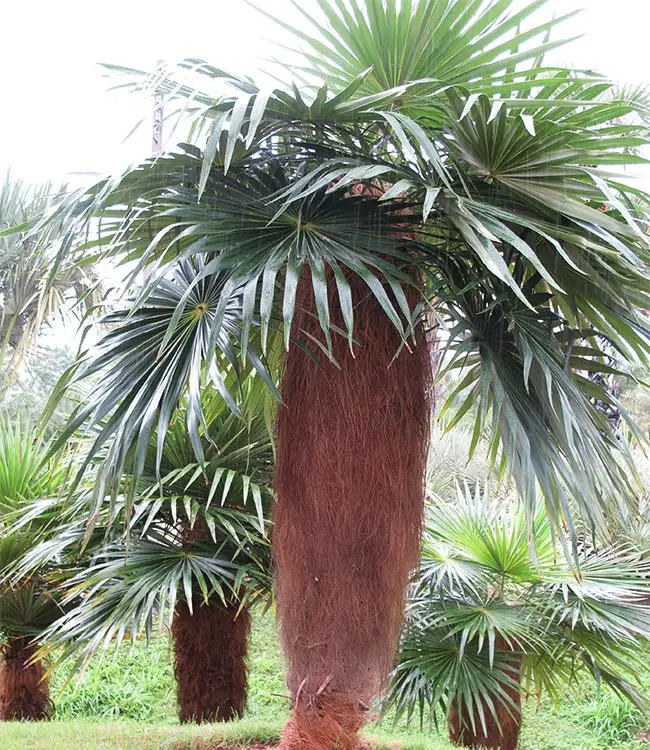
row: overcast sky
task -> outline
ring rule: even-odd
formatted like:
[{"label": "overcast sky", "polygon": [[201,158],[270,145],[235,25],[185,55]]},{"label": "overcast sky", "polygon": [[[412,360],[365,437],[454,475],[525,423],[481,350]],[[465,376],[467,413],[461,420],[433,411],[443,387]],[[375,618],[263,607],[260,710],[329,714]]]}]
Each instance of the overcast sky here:
[{"label": "overcast sky", "polygon": [[[149,116],[151,104],[134,95],[106,91],[110,84],[95,63],[106,62],[149,69],[161,58],[173,63],[185,57],[199,57],[232,71],[254,74],[272,50],[270,39],[278,39],[278,30],[241,0],[112,0],[104,4],[91,0],[3,0],[0,15],[3,32],[0,60],[0,175],[9,167],[27,181],[64,180],[73,172],[107,173],[148,155],[150,144],[149,126],[124,144],[124,139],[138,119]],[[562,13],[575,8],[586,8],[583,14],[564,24],[565,36],[585,35],[555,55],[555,61],[597,69],[622,82],[650,83],[650,57],[648,39],[650,32],[650,0],[551,0],[545,14]],[[298,15],[287,0],[258,0],[288,21],[295,20]],[[302,6],[310,7],[314,0],[302,0]]]}]

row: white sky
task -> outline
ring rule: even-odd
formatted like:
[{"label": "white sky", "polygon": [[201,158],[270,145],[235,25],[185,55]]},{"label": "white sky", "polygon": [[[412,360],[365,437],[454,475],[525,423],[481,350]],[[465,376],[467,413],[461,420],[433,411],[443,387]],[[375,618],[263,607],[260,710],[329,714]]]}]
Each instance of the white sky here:
[{"label": "white sky", "polygon": [[[95,0],[0,0],[3,35],[0,51],[0,175],[10,166],[17,175],[29,181],[67,180],[72,172],[110,173],[149,154],[150,128],[145,126],[139,135],[123,142],[134,124],[149,113],[152,104],[135,95],[105,91],[109,85],[96,63],[107,62],[151,70],[160,58],[172,63],[185,57],[198,57],[235,72],[253,74],[263,63],[258,60],[271,55],[272,45],[268,40],[280,37],[278,29],[240,0],[112,0],[104,4]],[[545,14],[566,12],[574,8],[585,8],[585,12],[564,25],[565,36],[586,35],[555,55],[554,60],[597,69],[622,82],[650,83],[650,55],[648,43],[650,24],[650,0],[551,0]],[[258,0],[290,23],[300,16],[287,0]],[[314,0],[301,0],[304,7],[312,5]]]}]

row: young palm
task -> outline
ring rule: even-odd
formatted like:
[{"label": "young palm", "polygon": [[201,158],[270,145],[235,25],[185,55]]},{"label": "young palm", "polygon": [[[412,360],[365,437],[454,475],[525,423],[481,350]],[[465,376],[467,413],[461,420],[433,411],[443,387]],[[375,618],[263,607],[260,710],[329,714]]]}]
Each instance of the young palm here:
[{"label": "young palm", "polygon": [[520,504],[503,503],[490,497],[477,486],[476,492],[462,491],[454,504],[433,500],[425,528],[420,578],[413,590],[397,668],[386,706],[394,706],[398,716],[419,714],[421,723],[428,711],[432,722],[439,707],[448,716],[451,739],[458,745],[516,750],[521,726],[521,697],[530,691],[559,699],[567,685],[579,686],[582,674],[602,681],[646,711],[646,700],[639,694],[634,677],[644,642],[650,637],[648,594],[650,566],[630,548],[580,546],[577,556],[566,554],[566,539],[556,539],[545,517],[538,514],[532,529]]},{"label": "young palm", "polygon": [[[101,243],[82,248],[84,259],[110,256],[131,261],[134,279],[144,267],[151,272],[134,311],[146,326],[147,299],[168,288],[167,274],[177,258],[207,258],[171,305],[163,332],[159,318],[150,320],[156,343],[132,337],[94,360],[90,352],[75,373],[80,376],[120,362],[125,351],[142,345],[142,356],[74,416],[66,435],[109,414],[94,450],[107,449],[97,493],[118,488],[128,458],[137,479],[153,429],[164,437],[178,396],[187,392],[194,416],[187,429],[199,458],[200,388],[208,381],[223,390],[230,374],[255,370],[273,385],[279,338],[285,346],[277,425],[274,532],[278,608],[295,712],[283,739],[284,747],[354,748],[370,702],[386,678],[396,650],[406,584],[418,560],[429,415],[430,362],[423,331],[432,303],[455,368],[462,368],[460,418],[476,406],[472,446],[489,431],[491,457],[502,456],[530,510],[540,489],[553,522],[568,518],[569,496],[599,526],[610,503],[625,504],[634,477],[627,455],[592,399],[612,400],[583,373],[612,369],[598,343],[604,338],[620,360],[648,358],[648,323],[638,310],[648,308],[648,238],[642,229],[648,197],[615,179],[616,169],[639,159],[625,150],[645,143],[635,127],[619,120],[632,106],[604,97],[611,84],[596,75],[544,66],[554,20],[523,31],[542,0],[515,12],[510,1],[421,0],[417,2],[318,0],[324,20],[307,18],[314,32],[293,32],[306,49],[301,83],[269,91],[197,60],[181,66],[224,93],[212,95],[183,82],[157,81],[192,119],[198,145],[186,145],[75,196],[55,214],[73,236],[101,220]],[[62,242],[60,261],[71,258],[70,242]]]},{"label": "young palm", "polygon": [[45,666],[37,654],[37,641],[45,629],[63,614],[62,594],[52,576],[53,570],[49,564],[34,566],[16,578],[10,578],[6,571],[38,541],[39,529],[26,523],[20,531],[9,531],[9,520],[16,514],[22,513],[26,505],[37,498],[52,498],[66,492],[66,462],[61,456],[56,460],[48,460],[48,445],[34,438],[31,429],[17,421],[13,424],[0,419],[0,720],[33,720],[51,718],[54,708],[50,698]]},{"label": "young palm", "polygon": [[[46,566],[16,584],[9,584],[4,580],[0,585],[0,721],[50,719],[54,712],[54,705],[50,698],[49,686],[46,665],[38,653],[38,640],[46,629],[65,612],[61,603],[62,595]],[[28,534],[0,537],[0,564],[3,568],[12,564],[34,544],[34,539]]]},{"label": "young palm", "polygon": [[[152,433],[138,477],[125,476],[125,493],[133,493],[133,503],[126,502],[123,494],[92,507],[92,494],[82,493],[62,503],[38,503],[24,511],[22,524],[38,519],[46,528],[41,540],[22,560],[24,570],[53,558],[69,560],[69,568],[62,571],[69,611],[42,636],[48,648],[61,647],[60,657],[75,654],[81,664],[115,638],[117,645],[128,630],[134,639],[144,627],[148,635],[155,623],[170,623],[174,646],[179,717],[182,722],[227,721],[244,714],[247,690],[247,652],[251,605],[267,596],[271,586],[268,532],[272,448],[264,414],[257,408],[258,396],[250,380],[242,388],[238,402],[245,420],[235,415],[215,389],[201,391],[202,429],[200,440],[201,460],[187,439],[188,422],[195,418],[189,399],[181,399],[163,443]],[[135,334],[147,340],[152,334],[139,318],[120,311],[111,314],[112,330],[97,346],[106,349]],[[148,322],[166,310],[151,299],[145,312]],[[91,514],[94,520],[90,539],[87,520]],[[116,375],[115,368],[107,373],[107,380]]]}]

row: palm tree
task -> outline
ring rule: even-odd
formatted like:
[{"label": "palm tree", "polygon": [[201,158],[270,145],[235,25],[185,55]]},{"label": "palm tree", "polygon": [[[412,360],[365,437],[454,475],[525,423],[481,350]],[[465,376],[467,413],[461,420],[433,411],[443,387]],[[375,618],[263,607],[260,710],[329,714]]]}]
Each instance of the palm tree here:
[{"label": "palm tree", "polygon": [[[40,570],[18,585],[10,585],[4,582],[0,588],[0,721],[50,719],[54,712],[54,705],[50,698],[49,685],[45,663],[38,655],[38,638],[64,611],[60,602],[60,593],[52,582],[46,570]],[[29,535],[13,535],[0,537],[0,565],[4,568],[10,565],[30,548],[34,541]]]},{"label": "palm tree", "polygon": [[[617,180],[615,170],[639,158],[623,149],[644,143],[636,128],[618,121],[633,105],[605,98],[610,82],[592,73],[547,67],[543,60],[556,19],[526,29],[541,0],[514,12],[511,0],[319,1],[323,20],[303,12],[312,32],[292,31],[303,50],[302,65],[280,68],[280,79],[297,70],[298,82],[263,91],[252,82],[196,60],[183,63],[183,84],[170,77],[161,86],[192,121],[191,143],[72,196],[53,216],[74,235],[100,226],[100,241],[75,250],[82,257],[111,257],[131,262],[132,280],[146,267],[151,273],[133,312],[156,333],[156,341],[143,341],[146,329],[95,359],[90,351],[62,385],[111,364],[115,369],[105,388],[76,412],[63,438],[109,414],[90,456],[104,452],[97,496],[116,491],[126,468],[137,481],[153,429],[164,440],[175,402],[186,392],[193,416],[187,432],[200,460],[201,387],[210,382],[230,399],[225,384],[233,374],[256,372],[272,387],[282,372],[276,430],[274,542],[278,608],[294,711],[282,747],[353,748],[371,702],[394,663],[407,580],[418,563],[429,423],[430,358],[423,342],[431,311],[445,329],[446,367],[461,369],[459,418],[474,414],[472,450],[486,431],[490,458],[508,468],[530,512],[542,495],[553,524],[570,523],[569,498],[599,528],[612,504],[624,505],[633,493],[634,472],[625,448],[590,399],[612,400],[583,373],[612,369],[600,347],[601,335],[620,361],[648,358],[648,322],[638,311],[648,307],[648,238],[641,227],[649,197]],[[147,299],[168,288],[167,272],[177,259],[205,257],[182,294],[167,300],[172,312],[165,321],[145,319]],[[191,72],[222,93],[209,94],[189,82]],[[62,242],[60,263],[75,257],[74,247]],[[141,357],[119,366],[138,342]],[[138,87],[149,81],[130,70]]]},{"label": "palm tree", "polygon": [[567,554],[566,539],[556,539],[544,514],[537,514],[532,531],[521,505],[494,499],[477,484],[475,494],[466,484],[455,504],[433,499],[424,534],[421,575],[414,587],[397,669],[387,704],[396,708],[397,716],[419,714],[421,723],[428,711],[432,722],[439,707],[448,716],[450,737],[457,744],[469,747],[488,747],[516,750],[521,726],[521,696],[531,689],[539,696],[545,691],[558,700],[567,684],[580,688],[583,674],[605,683],[647,712],[647,704],[634,683],[643,643],[650,637],[648,594],[650,567],[631,548],[581,545],[577,557]]},{"label": "palm tree", "polygon": [[[264,413],[258,408],[259,391],[250,380],[243,385],[237,402],[244,418],[235,415],[216,389],[204,388],[201,393],[201,460],[187,439],[188,422],[196,417],[188,397],[177,404],[163,443],[155,432],[151,435],[137,480],[125,476],[125,493],[132,481],[134,502],[131,506],[122,495],[89,509],[93,494],[83,493],[63,503],[38,503],[23,510],[21,524],[39,521],[47,530],[21,563],[24,570],[60,557],[69,560],[70,569],[62,572],[67,592],[68,613],[42,636],[49,650],[60,646],[60,659],[76,653],[80,666],[114,639],[118,645],[127,630],[135,637],[143,627],[149,634],[156,623],[170,622],[174,648],[179,716],[182,722],[227,721],[244,714],[247,690],[247,653],[251,604],[267,599],[271,586],[268,529],[273,452]],[[110,352],[135,336],[143,343],[156,339],[150,321],[165,318],[170,309],[162,296],[151,298],[142,311],[130,317],[128,308],[110,314],[110,331],[97,345],[98,352]],[[143,348],[133,348],[120,365],[129,369],[142,358]],[[107,372],[106,382],[121,375],[120,367]],[[88,542],[88,517],[93,516],[92,543]],[[179,291],[175,282],[169,282],[169,292]]]},{"label": "palm tree", "polygon": [[85,311],[90,310],[96,299],[96,278],[92,268],[65,262],[53,272],[56,250],[57,231],[53,228],[48,245],[41,244],[29,231],[34,222],[49,211],[68,192],[65,186],[56,187],[50,184],[34,187],[28,185],[7,173],[0,188],[0,387],[3,391],[7,381],[13,376],[28,350],[46,324],[80,304]]},{"label": "palm tree", "polygon": [[67,477],[65,457],[48,460],[49,445],[40,440],[34,440],[32,431],[18,420],[14,424],[3,418],[0,422],[0,720],[33,720],[51,718],[54,708],[50,698],[45,664],[37,654],[37,641],[45,629],[64,613],[61,601],[62,593],[52,578],[53,569],[47,564],[32,567],[16,578],[10,578],[6,571],[36,543],[38,530],[26,524],[20,531],[10,532],[8,525],[13,514],[20,514],[27,503],[36,499],[54,497],[65,492]]}]

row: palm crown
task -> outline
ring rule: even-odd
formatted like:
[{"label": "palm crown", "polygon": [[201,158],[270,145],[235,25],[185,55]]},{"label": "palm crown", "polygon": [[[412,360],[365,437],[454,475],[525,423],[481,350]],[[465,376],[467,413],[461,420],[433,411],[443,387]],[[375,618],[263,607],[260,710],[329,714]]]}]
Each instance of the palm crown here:
[{"label": "palm crown", "polygon": [[54,576],[54,569],[49,560],[29,567],[17,574],[15,570],[19,560],[36,545],[42,532],[42,524],[36,520],[22,524],[20,529],[12,528],[12,519],[21,515],[27,506],[39,498],[57,498],[66,492],[69,477],[66,454],[48,457],[49,444],[33,436],[32,430],[18,420],[13,424],[6,419],[0,419],[0,654],[2,658],[0,666],[0,720],[45,718],[51,716],[52,708],[44,665],[36,657],[37,641],[48,627],[64,614],[63,593]]},{"label": "palm crown", "polygon": [[[298,71],[305,81],[270,91],[197,60],[182,64],[207,84],[225,85],[232,93],[212,95],[170,76],[155,83],[192,118],[192,135],[202,146],[187,145],[73,196],[55,215],[70,227],[58,258],[69,258],[79,231],[101,219],[101,241],[83,246],[83,259],[110,256],[135,262],[134,275],[144,266],[152,271],[132,314],[144,315],[148,301],[166,295],[167,316],[155,319],[157,360],[135,364],[127,353],[141,343],[135,332],[97,362],[113,364],[111,383],[73,418],[71,429],[111,413],[98,446],[111,437],[116,442],[107,459],[106,475],[114,488],[130,445],[142,457],[156,423],[163,435],[177,394],[187,391],[198,416],[187,427],[200,459],[198,383],[208,380],[222,390],[231,373],[251,364],[272,386],[276,332],[287,342],[302,335],[292,326],[298,280],[308,268],[323,340],[304,339],[302,346],[331,352],[331,335],[344,335],[354,349],[354,311],[348,279],[360,275],[407,345],[416,322],[430,303],[445,326],[449,368],[463,367],[461,416],[475,406],[474,443],[489,428],[494,459],[499,452],[531,505],[540,486],[552,516],[566,515],[569,496],[599,524],[606,502],[629,496],[633,473],[623,447],[589,399],[612,399],[583,373],[611,369],[599,343],[604,338],[622,362],[647,358],[648,238],[643,229],[648,197],[618,180],[615,171],[640,159],[628,150],[645,143],[637,126],[620,120],[634,105],[607,95],[612,85],[595,74],[544,66],[554,20],[524,32],[522,26],[543,1],[509,14],[511,2],[471,3],[437,0],[398,4],[378,1],[321,3],[324,19],[295,37],[309,48]],[[169,295],[168,273],[177,259],[197,257],[207,259],[194,267],[182,294]],[[426,292],[413,310],[402,287],[423,280]],[[332,305],[341,307],[345,330],[331,326]],[[149,87],[150,79],[131,70],[136,86]]]},{"label": "palm crown", "polygon": [[640,642],[648,638],[648,566],[632,548],[618,547],[597,549],[584,542],[576,558],[566,553],[563,541],[555,538],[546,518],[539,514],[535,520],[531,545],[531,530],[521,505],[498,502],[477,486],[476,491],[460,490],[458,500],[452,504],[433,499],[425,531],[420,576],[413,590],[399,661],[388,702],[401,714],[434,720],[437,707],[446,711],[453,707],[469,716],[475,730],[496,714],[499,703],[515,709],[510,689],[519,690],[519,680],[539,697],[545,690],[554,700],[560,697],[567,684],[578,688],[581,673],[602,681],[647,711],[647,707],[634,678]]},{"label": "palm crown", "polygon": [[268,486],[272,456],[270,439],[263,412],[254,409],[258,397],[251,381],[245,383],[239,403],[248,419],[244,421],[232,412],[216,390],[203,389],[201,399],[205,431],[201,437],[202,460],[198,461],[186,439],[188,420],[193,418],[188,399],[177,407],[163,446],[153,433],[134,490],[133,505],[122,492],[110,503],[93,501],[93,492],[82,487],[69,498],[36,502],[24,508],[19,525],[38,522],[43,532],[20,559],[22,570],[54,560],[66,560],[60,574],[66,593],[67,612],[43,636],[49,650],[58,645],[60,658],[73,653],[83,662],[115,638],[118,645],[128,631],[134,638],[144,627],[148,634],[156,621],[171,621],[178,599],[185,601],[191,612],[205,601],[243,607],[268,594],[271,586],[268,531],[270,492]]}]

